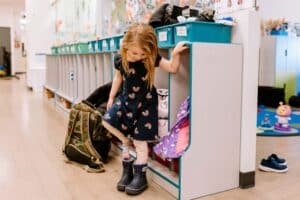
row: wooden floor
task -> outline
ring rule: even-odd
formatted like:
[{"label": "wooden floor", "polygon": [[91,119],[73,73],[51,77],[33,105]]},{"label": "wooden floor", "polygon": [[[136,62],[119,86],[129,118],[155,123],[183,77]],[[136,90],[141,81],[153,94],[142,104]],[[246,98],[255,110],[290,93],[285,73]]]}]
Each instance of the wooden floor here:
[{"label": "wooden floor", "polygon": [[[54,107],[51,102],[40,94],[29,91],[25,85],[23,77],[21,80],[14,79],[10,80],[0,80],[0,191],[1,199],[6,200],[73,200],[140,199],[145,200],[150,199],[161,200],[176,199],[153,182],[150,183],[150,188],[141,195],[136,197],[130,197],[123,193],[116,191],[115,186],[120,176],[120,166],[119,159],[113,158],[110,163],[106,165],[106,172],[99,174],[90,174],[75,166],[64,163],[61,151],[67,124],[67,119],[65,115]],[[256,187],[244,190],[240,189],[236,189],[214,195],[200,198],[204,200],[252,200],[256,199],[267,200],[296,200],[300,199],[300,137],[271,138],[257,137],[257,162],[263,157],[273,152],[278,153],[288,160],[289,168],[289,172],[285,174],[266,173],[258,171],[256,173]]]}]

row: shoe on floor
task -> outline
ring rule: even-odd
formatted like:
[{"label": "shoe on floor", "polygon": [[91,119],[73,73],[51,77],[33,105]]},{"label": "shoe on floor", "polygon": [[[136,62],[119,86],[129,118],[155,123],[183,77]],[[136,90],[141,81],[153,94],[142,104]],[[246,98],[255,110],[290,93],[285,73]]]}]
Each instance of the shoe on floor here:
[{"label": "shoe on floor", "polygon": [[274,158],[270,157],[269,159],[262,159],[262,160],[259,166],[259,169],[263,171],[270,172],[283,173],[288,171],[288,167],[286,165],[282,165],[278,164]]},{"label": "shoe on floor", "polygon": [[270,157],[274,158],[277,163],[281,165],[287,165],[287,163],[285,159],[281,158],[279,158],[276,154],[272,154],[267,158],[270,159]]}]

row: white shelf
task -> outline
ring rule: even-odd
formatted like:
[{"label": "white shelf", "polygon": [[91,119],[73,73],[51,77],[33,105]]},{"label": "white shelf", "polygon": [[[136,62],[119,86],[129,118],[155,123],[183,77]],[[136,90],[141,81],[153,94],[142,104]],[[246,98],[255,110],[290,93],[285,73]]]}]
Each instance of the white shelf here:
[{"label": "white shelf", "polygon": [[[193,43],[189,51],[185,52],[182,56],[183,59],[178,74],[170,74],[163,72],[158,68],[156,69],[158,75],[155,81],[157,88],[169,88],[169,126],[174,125],[176,115],[180,105],[187,96],[190,95],[191,101],[190,132],[190,144],[188,149],[179,161],[179,175],[173,172],[168,168],[153,160],[149,160],[149,171],[153,180],[179,199],[189,199],[196,198],[234,188],[239,186],[240,130],[241,132],[241,104],[242,96],[241,92],[242,60],[242,47],[238,45],[228,44],[198,43]],[[68,74],[67,69],[57,69],[59,79],[58,88],[55,92],[57,95],[76,103],[87,97],[93,89],[95,82],[98,87],[112,80],[113,70],[114,70],[113,59],[114,52],[108,52],[99,54],[88,54],[73,56],[57,56],[59,65],[63,67],[65,62],[69,63],[69,67],[75,65],[75,77],[77,96],[72,98],[64,93],[68,85],[61,73]],[[169,57],[170,53],[170,49],[160,49],[160,54],[164,57]],[[217,155],[223,159],[229,159],[230,162],[222,161],[222,166],[219,167],[219,159],[210,159]],[[67,112],[69,112],[59,101],[57,106]],[[216,112],[218,115],[218,125],[216,125]],[[135,153],[131,151],[131,155],[135,156]]]},{"label": "white shelf", "polygon": [[60,97],[61,97],[70,102],[73,103],[74,100],[70,97],[67,96],[61,92],[57,91],[54,93],[56,94]]},{"label": "white shelf", "polygon": [[57,90],[52,87],[46,84],[45,83],[44,87],[54,93],[57,92],[55,91]]},{"label": "white shelf", "polygon": [[55,104],[57,108],[64,112],[64,113],[69,114],[70,113],[70,109],[65,108],[65,107],[60,101],[56,100]]}]

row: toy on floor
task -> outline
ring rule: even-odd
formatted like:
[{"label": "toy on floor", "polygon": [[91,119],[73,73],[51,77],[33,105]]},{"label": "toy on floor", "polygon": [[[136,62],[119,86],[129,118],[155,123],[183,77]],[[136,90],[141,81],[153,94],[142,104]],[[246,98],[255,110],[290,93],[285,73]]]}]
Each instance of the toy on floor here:
[{"label": "toy on floor", "polygon": [[4,68],[1,64],[0,67],[0,78],[2,76],[6,76],[6,73]]},{"label": "toy on floor", "polygon": [[271,123],[270,119],[269,118],[269,114],[265,114],[264,117],[264,118],[261,122],[260,127],[259,125],[259,129],[262,129],[264,131],[273,131],[274,128],[272,124]]},{"label": "toy on floor", "polygon": [[291,127],[288,121],[291,120],[291,116],[290,118],[291,112],[291,107],[287,105],[283,105],[283,104],[281,101],[280,104],[278,108],[276,110],[276,114],[278,115],[274,116],[277,118],[277,122],[274,129],[278,131],[285,132],[289,132],[291,129]]}]

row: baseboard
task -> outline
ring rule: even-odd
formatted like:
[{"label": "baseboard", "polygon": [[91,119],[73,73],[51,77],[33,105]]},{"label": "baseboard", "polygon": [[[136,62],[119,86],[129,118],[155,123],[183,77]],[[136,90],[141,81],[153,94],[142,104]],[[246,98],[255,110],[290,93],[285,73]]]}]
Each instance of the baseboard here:
[{"label": "baseboard", "polygon": [[251,171],[253,172],[249,172],[243,173],[245,172],[240,172],[239,179],[239,184],[240,188],[245,189],[250,188],[255,186],[255,171]]},{"label": "baseboard", "polygon": [[26,74],[26,72],[15,72],[16,75]]}]

